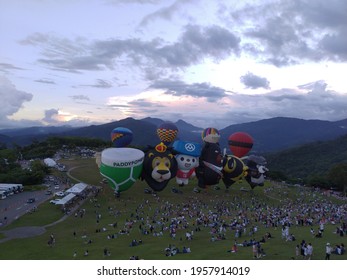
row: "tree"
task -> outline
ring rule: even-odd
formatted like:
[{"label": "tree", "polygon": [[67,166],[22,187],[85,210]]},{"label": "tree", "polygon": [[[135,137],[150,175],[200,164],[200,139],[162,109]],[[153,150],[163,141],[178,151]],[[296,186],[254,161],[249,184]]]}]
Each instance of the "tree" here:
[{"label": "tree", "polygon": [[347,192],[347,162],[344,163],[342,163],[334,165],[330,170],[328,174],[328,178],[331,183],[339,190],[344,192],[345,196]]}]

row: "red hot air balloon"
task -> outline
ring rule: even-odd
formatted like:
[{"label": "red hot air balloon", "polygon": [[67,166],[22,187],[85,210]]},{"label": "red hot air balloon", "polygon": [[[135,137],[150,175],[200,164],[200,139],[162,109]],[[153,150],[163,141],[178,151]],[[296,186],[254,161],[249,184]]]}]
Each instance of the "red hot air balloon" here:
[{"label": "red hot air balloon", "polygon": [[229,136],[228,140],[228,144],[231,151],[235,156],[240,158],[244,156],[252,149],[253,145],[253,138],[248,134],[244,132],[236,132]]}]

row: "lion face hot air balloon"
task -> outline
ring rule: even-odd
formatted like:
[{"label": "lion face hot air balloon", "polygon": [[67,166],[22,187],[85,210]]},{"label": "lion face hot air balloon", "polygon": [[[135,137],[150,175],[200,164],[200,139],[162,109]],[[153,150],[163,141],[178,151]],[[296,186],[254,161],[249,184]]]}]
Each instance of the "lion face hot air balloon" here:
[{"label": "lion face hot air balloon", "polygon": [[113,129],[111,133],[111,140],[115,148],[125,147],[128,146],[131,142],[133,138],[133,133],[130,129],[122,127],[118,127],[114,129]]},{"label": "lion face hot air balloon", "polygon": [[230,150],[235,156],[240,158],[244,156],[252,149],[253,145],[253,138],[248,134],[244,132],[236,132],[229,136],[228,141],[228,143]]},{"label": "lion face hot air balloon", "polygon": [[157,129],[157,131],[156,131],[159,138],[165,145],[167,145],[174,141],[178,133],[178,129],[176,125],[174,123],[170,122],[163,122]]},{"label": "lion face hot air balloon", "polygon": [[158,192],[164,190],[170,180],[176,176],[177,170],[177,162],[173,154],[169,148],[165,144],[161,142],[153,148],[152,146],[145,154],[143,164],[143,168],[141,176],[153,190]]}]

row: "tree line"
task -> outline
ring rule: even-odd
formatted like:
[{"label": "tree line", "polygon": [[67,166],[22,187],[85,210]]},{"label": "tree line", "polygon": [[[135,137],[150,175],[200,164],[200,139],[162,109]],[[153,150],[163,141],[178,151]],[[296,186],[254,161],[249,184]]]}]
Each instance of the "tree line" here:
[{"label": "tree line", "polygon": [[[76,137],[50,137],[43,141],[34,140],[31,144],[23,147],[16,145],[12,148],[8,148],[4,145],[0,145],[0,183],[19,183],[25,185],[33,185],[42,183],[45,176],[51,172],[51,169],[41,161],[46,158],[53,157],[56,153],[58,151],[64,147],[67,149],[74,149],[77,147],[84,147],[94,149],[102,148],[110,146],[111,142],[104,141],[99,139]],[[26,163],[23,169],[22,163],[25,161],[30,161]]]},{"label": "tree line", "polygon": [[[301,183],[312,186],[329,189],[333,189],[346,192],[347,190],[347,135],[332,141],[321,141],[309,144],[275,153],[265,155],[268,162],[269,171],[268,175],[271,179],[293,183]],[[43,158],[52,157],[63,147],[67,149],[72,150],[78,147],[83,147],[100,150],[112,146],[111,141],[107,141],[95,138],[77,137],[67,137],[55,136],[50,137],[43,141],[33,140],[31,144],[23,147],[16,145],[9,150],[5,145],[0,145],[0,182],[22,183],[24,185],[41,183],[45,175],[49,173],[50,169],[42,163]],[[31,164],[29,169],[21,169],[20,160],[32,160]]]},{"label": "tree line", "polygon": [[285,150],[280,152],[266,155],[268,162],[269,174],[272,178],[293,183],[301,183],[312,186],[328,189],[332,189],[347,192],[347,134],[334,140],[326,141],[320,141]]}]

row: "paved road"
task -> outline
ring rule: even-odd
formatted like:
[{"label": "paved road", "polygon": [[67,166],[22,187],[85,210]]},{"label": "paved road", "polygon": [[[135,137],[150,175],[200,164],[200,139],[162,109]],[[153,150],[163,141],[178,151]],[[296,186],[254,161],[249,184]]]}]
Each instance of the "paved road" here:
[{"label": "paved road", "polygon": [[[52,186],[44,190],[34,191],[26,191],[10,196],[3,200],[0,200],[0,230],[1,228],[1,222],[4,226],[9,224],[23,215],[27,213],[32,210],[40,204],[44,202],[53,198],[53,194],[51,195],[46,195],[46,190],[51,190],[53,193],[59,191]],[[30,198],[35,198],[35,203],[29,203],[26,201]],[[64,187],[59,187],[62,189]]]},{"label": "paved road", "polygon": [[[48,200],[52,199],[55,195],[47,195],[45,194],[47,190],[51,190],[53,193],[61,191],[65,188],[65,184],[60,184],[60,189],[55,189],[55,185],[51,186],[44,190],[36,191],[25,191],[21,193],[12,195],[3,200],[0,200],[0,233],[4,234],[5,238],[0,239],[0,244],[14,238],[25,238],[43,234],[46,230],[48,228],[66,219],[69,215],[64,215],[61,219],[54,222],[48,225],[42,226],[36,226],[20,227],[9,230],[2,230],[2,225],[7,225],[32,210],[40,204]],[[69,177],[81,182],[81,181],[75,178],[70,175],[70,171],[75,168],[81,167],[80,165],[69,170],[67,174]],[[35,198],[35,203],[27,203],[28,198]],[[79,205],[77,205],[70,213],[70,215],[78,209]]]}]

